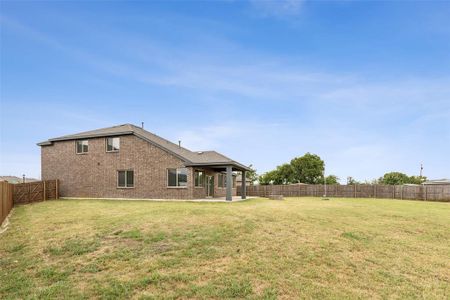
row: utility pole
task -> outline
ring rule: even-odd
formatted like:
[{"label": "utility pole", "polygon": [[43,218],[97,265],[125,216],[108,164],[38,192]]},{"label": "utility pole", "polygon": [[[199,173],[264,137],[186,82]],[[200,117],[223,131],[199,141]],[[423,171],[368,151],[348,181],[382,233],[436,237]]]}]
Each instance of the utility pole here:
[{"label": "utility pole", "polygon": [[420,177],[422,177],[423,173],[423,165],[421,162],[420,169]]}]

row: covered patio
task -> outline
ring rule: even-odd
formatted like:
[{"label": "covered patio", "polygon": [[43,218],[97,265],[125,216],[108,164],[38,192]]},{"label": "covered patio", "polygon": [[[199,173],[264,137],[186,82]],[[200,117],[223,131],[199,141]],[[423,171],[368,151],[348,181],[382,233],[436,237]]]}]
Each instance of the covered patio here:
[{"label": "covered patio", "polygon": [[[189,166],[206,168],[218,173],[220,172],[225,173],[227,183],[233,183],[233,172],[239,172],[242,174],[242,178],[246,178],[246,172],[251,170],[249,168],[234,161],[229,164],[225,165],[221,163],[216,164],[212,163],[198,164],[200,163],[192,164],[187,165]],[[233,188],[232,184],[226,184],[226,192],[225,201],[232,201],[239,197],[233,197]],[[240,188],[241,190],[241,194],[240,199],[246,199],[246,185],[242,184]]]}]

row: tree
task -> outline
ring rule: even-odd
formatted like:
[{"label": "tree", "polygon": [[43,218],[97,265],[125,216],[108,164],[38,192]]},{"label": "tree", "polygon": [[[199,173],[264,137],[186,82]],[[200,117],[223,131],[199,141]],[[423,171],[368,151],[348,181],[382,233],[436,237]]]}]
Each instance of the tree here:
[{"label": "tree", "polygon": [[348,176],[347,179],[347,185],[351,185],[360,184],[360,182],[359,182],[352,177],[353,176]]},{"label": "tree", "polygon": [[265,173],[263,174],[258,177],[258,181],[259,185],[269,185],[270,183],[270,182],[267,177],[267,175],[266,177],[267,173]]},{"label": "tree", "polygon": [[247,171],[246,174],[246,178],[251,180],[250,184],[253,185],[256,180],[257,182],[258,178],[257,171],[253,166],[251,163],[249,166],[250,171]]},{"label": "tree", "polygon": [[[320,157],[314,154],[307,153],[303,156],[292,159],[291,162],[280,165],[274,170],[265,173],[258,178],[260,185],[277,184],[306,183],[312,184],[323,183],[324,162],[320,158]],[[336,175],[331,175],[327,177],[327,184],[337,184],[339,179]]]},{"label": "tree", "polygon": [[381,184],[383,184],[379,181],[383,178],[382,177],[378,179],[366,180],[365,179],[364,184],[372,185]]},{"label": "tree", "polygon": [[279,183],[276,184],[290,184],[293,182],[294,174],[293,169],[291,165],[287,163],[284,164],[279,166],[278,166],[276,170],[276,175]]},{"label": "tree", "polygon": [[[326,184],[329,185],[334,185],[339,184],[339,177],[338,177],[335,175],[330,175],[326,177]],[[320,184],[324,184],[324,180],[323,177],[322,177],[319,182]]]},{"label": "tree", "polygon": [[386,173],[378,180],[380,184],[394,185],[413,184],[419,184],[423,183],[426,179],[426,177],[416,176],[409,176],[403,173],[399,172],[388,172],[390,173]]},{"label": "tree", "polygon": [[303,156],[292,159],[290,163],[293,170],[293,182],[299,182],[304,183],[315,184],[320,183],[321,178],[323,181],[324,166],[324,162],[318,155],[307,153]]},{"label": "tree", "polygon": [[408,183],[415,184],[421,184],[427,180],[427,177],[423,176],[410,176],[409,179],[410,182]]},{"label": "tree", "polygon": [[406,174],[399,172],[391,172],[384,174],[379,180],[379,182],[382,184],[393,185],[401,185],[409,182],[409,178]]},{"label": "tree", "polygon": [[260,176],[259,176],[258,180],[261,185],[266,185],[273,184],[275,180],[276,176],[276,170],[275,170],[264,173]]}]

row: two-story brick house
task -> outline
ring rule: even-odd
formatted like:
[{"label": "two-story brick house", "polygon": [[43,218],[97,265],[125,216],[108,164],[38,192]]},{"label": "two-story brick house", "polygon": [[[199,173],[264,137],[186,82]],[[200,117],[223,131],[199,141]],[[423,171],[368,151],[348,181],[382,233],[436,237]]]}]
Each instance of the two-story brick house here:
[{"label": "two-story brick house", "polygon": [[[126,124],[50,139],[37,144],[41,147],[41,171],[43,180],[54,179],[60,179],[60,196],[66,197],[166,199],[198,199],[210,197],[221,197],[225,196],[228,201],[236,194],[236,187],[226,183],[234,182],[234,175],[236,171],[241,172],[244,177],[249,168],[215,151],[203,151],[193,152],[134,125]],[[243,184],[241,194],[245,198],[245,186]]]}]

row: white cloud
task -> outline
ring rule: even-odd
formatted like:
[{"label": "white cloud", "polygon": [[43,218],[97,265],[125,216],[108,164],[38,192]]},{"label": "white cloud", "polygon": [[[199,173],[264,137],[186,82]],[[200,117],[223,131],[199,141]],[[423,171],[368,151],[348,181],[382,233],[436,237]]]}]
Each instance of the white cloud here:
[{"label": "white cloud", "polygon": [[305,1],[303,0],[250,0],[251,4],[258,14],[264,17],[272,16],[279,17],[284,17],[295,16],[300,13]]},{"label": "white cloud", "polygon": [[178,135],[184,146],[191,149],[196,151],[201,150],[213,150],[226,141],[235,136],[240,132],[238,128],[232,124],[223,125],[216,124],[218,125],[196,127],[188,129],[182,130]]}]

